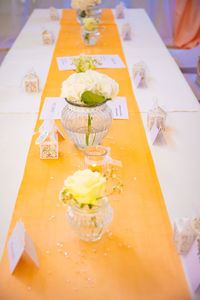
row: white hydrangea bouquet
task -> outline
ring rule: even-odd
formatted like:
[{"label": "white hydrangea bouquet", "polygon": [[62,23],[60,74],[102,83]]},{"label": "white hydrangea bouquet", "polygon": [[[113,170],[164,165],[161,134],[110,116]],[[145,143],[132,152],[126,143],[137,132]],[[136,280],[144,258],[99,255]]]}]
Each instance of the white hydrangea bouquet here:
[{"label": "white hydrangea bouquet", "polygon": [[83,23],[84,18],[89,17],[93,17],[97,20],[100,20],[101,16],[101,9],[96,7],[97,5],[101,3],[101,0],[72,0],[71,2],[71,6],[72,8],[77,10],[77,19],[80,24],[84,24]]},{"label": "white hydrangea bouquet", "polygon": [[112,111],[105,103],[117,96],[119,89],[118,83],[107,75],[93,70],[88,70],[85,72],[75,73],[71,75],[62,83],[61,96],[66,99],[67,103],[62,113],[62,123],[65,131],[78,148],[83,150],[86,146],[93,145],[98,145],[107,134],[112,122]]},{"label": "white hydrangea bouquet", "polygon": [[83,104],[83,103],[89,106],[100,102],[104,102],[113,98],[117,96],[119,89],[118,83],[107,75],[98,72],[93,70],[88,70],[85,72],[75,73],[69,76],[62,84],[61,97],[65,98],[72,102]]},{"label": "white hydrangea bouquet", "polygon": [[95,6],[101,3],[101,0],[71,0],[71,7],[74,9],[80,9],[82,11],[86,10],[87,8]]}]

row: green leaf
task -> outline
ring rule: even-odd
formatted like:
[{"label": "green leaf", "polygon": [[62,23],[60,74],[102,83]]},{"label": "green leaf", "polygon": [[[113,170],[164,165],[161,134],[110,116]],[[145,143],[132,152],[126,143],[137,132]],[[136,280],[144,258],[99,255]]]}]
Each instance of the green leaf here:
[{"label": "green leaf", "polygon": [[81,10],[80,16],[81,18],[85,18],[86,17],[86,13],[84,9],[82,12]]},{"label": "green leaf", "polygon": [[85,39],[89,44],[89,40],[90,36],[89,33],[86,33],[84,39],[85,37]]},{"label": "green leaf", "polygon": [[81,101],[88,105],[93,105],[101,102],[105,102],[107,100],[111,100],[109,99],[111,98],[107,99],[103,96],[96,94],[90,91],[85,91],[81,96]]}]

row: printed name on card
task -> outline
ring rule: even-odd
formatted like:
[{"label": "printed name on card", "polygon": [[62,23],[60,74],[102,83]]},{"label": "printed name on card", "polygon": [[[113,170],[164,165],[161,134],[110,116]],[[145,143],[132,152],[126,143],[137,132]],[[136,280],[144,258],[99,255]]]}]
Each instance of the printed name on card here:
[{"label": "printed name on card", "polygon": [[[119,56],[120,55],[92,55],[92,58],[97,59],[100,64],[101,65],[97,64],[96,67],[97,68],[125,68],[125,65]],[[57,61],[58,67],[60,71],[65,70],[71,70],[76,69],[76,66],[72,64],[72,62],[73,58],[77,58],[79,56],[72,56],[68,57],[57,57]]]},{"label": "printed name on card", "polygon": [[153,125],[150,131],[150,135],[152,143],[153,144],[157,144],[162,145],[166,144],[166,141],[162,130],[160,126],[158,129],[157,124],[156,120],[155,120]]},{"label": "printed name on card", "polygon": [[16,225],[10,238],[7,245],[9,261],[11,275],[13,273],[23,255],[28,255],[28,256],[37,267],[39,268],[39,263],[37,255],[34,244],[32,240],[28,234],[26,232],[24,228],[24,224],[20,220]]}]

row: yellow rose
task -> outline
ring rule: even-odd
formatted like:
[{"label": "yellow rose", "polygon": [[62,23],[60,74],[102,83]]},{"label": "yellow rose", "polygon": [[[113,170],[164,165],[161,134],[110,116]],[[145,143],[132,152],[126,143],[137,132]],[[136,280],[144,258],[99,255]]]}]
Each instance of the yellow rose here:
[{"label": "yellow rose", "polygon": [[66,193],[71,194],[73,198],[81,204],[85,204],[98,205],[98,198],[104,197],[103,196],[106,185],[106,179],[98,172],[92,172],[91,170],[87,169],[85,170],[80,170],[76,172],[71,176],[70,176],[65,180],[64,185],[64,189]]},{"label": "yellow rose", "polygon": [[96,29],[97,29],[97,21],[92,17],[87,17],[89,18],[84,18],[83,23],[84,29],[88,31],[92,31]]}]

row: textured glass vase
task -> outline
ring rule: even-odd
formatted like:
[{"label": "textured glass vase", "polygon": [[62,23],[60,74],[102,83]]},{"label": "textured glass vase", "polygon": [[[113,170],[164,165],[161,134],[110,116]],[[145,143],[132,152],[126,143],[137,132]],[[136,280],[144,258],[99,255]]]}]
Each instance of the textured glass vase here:
[{"label": "textured glass vase", "polygon": [[98,145],[103,139],[107,134],[111,126],[112,120],[112,112],[105,102],[101,102],[94,106],[88,106],[81,104],[70,102],[67,99],[66,105],[63,110],[61,115],[61,119],[63,127],[65,131],[69,138],[73,141],[77,148],[82,150],[86,147],[92,145]]},{"label": "textured glass vase", "polygon": [[90,208],[86,204],[82,209],[73,201],[69,201],[69,203],[66,214],[68,222],[72,227],[72,228],[82,240],[87,241],[96,241],[100,239],[105,231],[108,224],[112,221],[113,215],[113,211],[109,203],[108,198],[104,197],[99,200],[99,206],[97,206]]},{"label": "textured glass vase", "polygon": [[101,9],[99,7],[95,6],[91,7],[89,7],[85,10],[78,9],[76,12],[77,17],[77,21],[82,25],[83,25],[83,21],[85,17],[92,17],[96,19],[98,21],[100,21],[101,17]]}]

